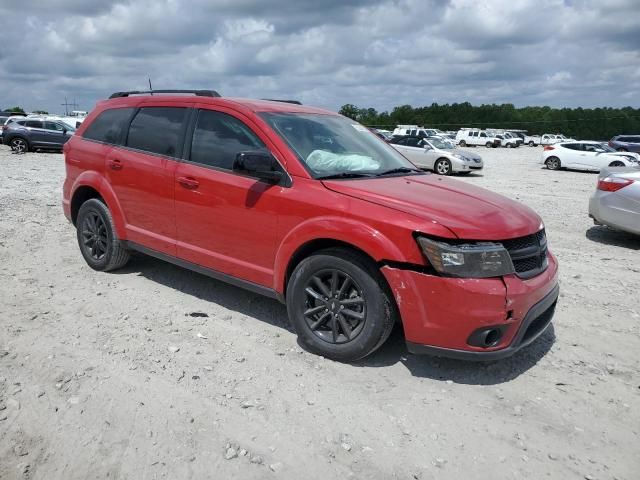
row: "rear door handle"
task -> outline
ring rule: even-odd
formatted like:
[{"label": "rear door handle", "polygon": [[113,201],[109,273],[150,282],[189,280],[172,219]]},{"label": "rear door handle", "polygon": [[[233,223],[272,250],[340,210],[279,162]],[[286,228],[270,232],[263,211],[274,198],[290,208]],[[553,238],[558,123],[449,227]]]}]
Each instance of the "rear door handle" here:
[{"label": "rear door handle", "polygon": [[184,188],[192,190],[197,189],[199,186],[199,182],[195,179],[191,177],[178,177],[177,181],[181,184]]},{"label": "rear door handle", "polygon": [[122,163],[119,159],[112,159],[108,160],[108,162],[109,167],[113,170],[120,170],[123,168],[123,164]]}]

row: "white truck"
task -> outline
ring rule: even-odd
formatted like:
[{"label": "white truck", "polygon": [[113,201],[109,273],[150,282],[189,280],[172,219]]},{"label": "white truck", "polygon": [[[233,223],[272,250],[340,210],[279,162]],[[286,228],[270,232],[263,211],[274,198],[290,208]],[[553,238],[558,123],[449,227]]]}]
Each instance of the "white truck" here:
[{"label": "white truck", "polygon": [[534,146],[543,145],[543,146],[555,144],[559,141],[554,134],[544,134],[541,136],[537,135],[525,136],[524,143],[532,147]]},{"label": "white truck", "polygon": [[405,135],[416,136],[424,138],[429,137],[436,136],[441,134],[440,130],[436,129],[432,129],[416,126],[418,125],[399,125],[394,129],[393,134],[394,136]]},{"label": "white truck", "polygon": [[502,147],[509,148],[515,148],[519,147],[522,142],[522,139],[514,136],[508,132],[503,133],[494,135],[501,140]]}]

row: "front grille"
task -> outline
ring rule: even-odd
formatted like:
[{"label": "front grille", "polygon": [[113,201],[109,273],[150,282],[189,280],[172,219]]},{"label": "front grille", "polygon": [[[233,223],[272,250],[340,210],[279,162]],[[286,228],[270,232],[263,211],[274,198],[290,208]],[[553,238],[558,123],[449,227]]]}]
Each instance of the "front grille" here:
[{"label": "front grille", "polygon": [[534,234],[523,237],[507,240],[501,242],[509,253],[517,275],[521,278],[530,278],[543,272],[548,267],[547,250],[547,241],[544,229]]}]

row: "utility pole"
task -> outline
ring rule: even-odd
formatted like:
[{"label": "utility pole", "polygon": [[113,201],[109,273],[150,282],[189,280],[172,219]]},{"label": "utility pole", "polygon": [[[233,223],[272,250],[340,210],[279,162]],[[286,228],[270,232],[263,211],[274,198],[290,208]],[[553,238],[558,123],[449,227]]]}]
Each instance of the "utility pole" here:
[{"label": "utility pole", "polygon": [[73,107],[77,108],[78,106],[78,105],[75,100],[75,97],[73,103],[69,103],[66,96],[65,97],[65,102],[62,104],[61,105],[65,107],[65,116],[68,116],[69,114],[68,107]]}]

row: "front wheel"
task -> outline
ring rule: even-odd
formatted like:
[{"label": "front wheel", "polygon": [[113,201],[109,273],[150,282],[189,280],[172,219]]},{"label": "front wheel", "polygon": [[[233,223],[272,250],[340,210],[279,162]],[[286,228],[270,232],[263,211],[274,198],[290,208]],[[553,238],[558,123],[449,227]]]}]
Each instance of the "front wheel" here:
[{"label": "front wheel", "polygon": [[434,166],[434,170],[436,174],[443,175],[451,175],[452,171],[452,167],[451,163],[448,159],[444,158],[440,158],[435,162]]},{"label": "front wheel", "polygon": [[485,148],[489,148],[493,147],[493,143],[491,142],[486,142],[485,146],[487,147]]},{"label": "front wheel", "polygon": [[27,141],[23,138],[19,137],[16,137],[11,140],[9,144],[12,150],[16,152],[17,153],[25,153],[29,151],[29,145]]},{"label": "front wheel", "polygon": [[528,144],[530,147],[534,147],[535,145],[536,144],[532,141],[531,140]]},{"label": "front wheel", "polygon": [[97,199],[88,199],[80,208],[76,223],[78,244],[85,260],[92,269],[99,271],[111,271],[123,266],[129,261],[129,253],[122,242],[117,237],[113,220],[110,211],[104,203]]},{"label": "front wheel", "polygon": [[466,142],[463,140],[462,139],[459,143],[459,146],[464,147],[466,147]]},{"label": "front wheel", "polygon": [[561,167],[561,163],[559,158],[555,157],[549,157],[546,161],[545,163],[548,169],[551,170],[559,170]]},{"label": "front wheel", "polygon": [[384,281],[377,268],[369,259],[354,251],[340,248],[334,248],[321,251],[303,260],[295,269],[289,281],[286,298],[289,318],[299,337],[301,344],[310,351],[338,361],[349,362],[358,360],[370,354],[383,344],[390,334],[395,322],[395,309],[384,286]]}]

